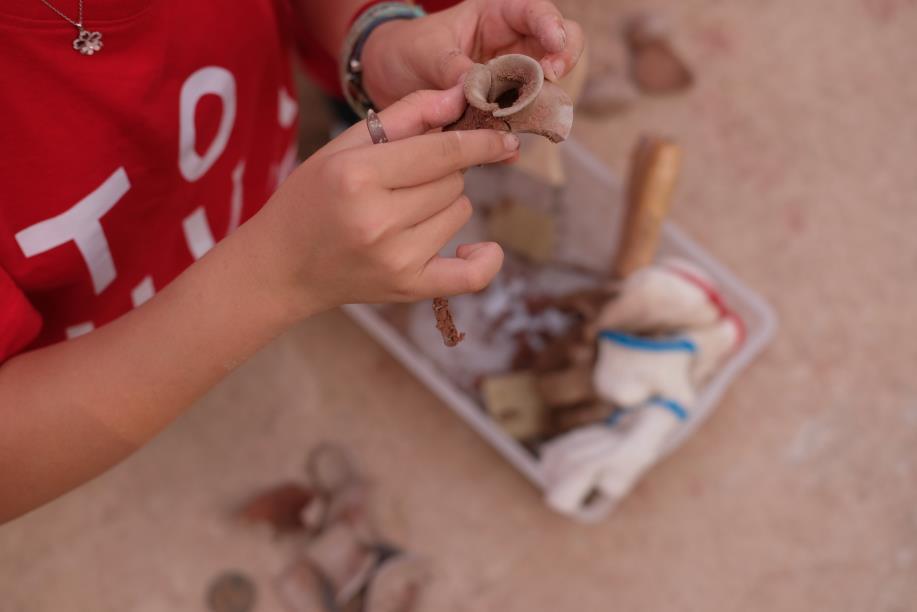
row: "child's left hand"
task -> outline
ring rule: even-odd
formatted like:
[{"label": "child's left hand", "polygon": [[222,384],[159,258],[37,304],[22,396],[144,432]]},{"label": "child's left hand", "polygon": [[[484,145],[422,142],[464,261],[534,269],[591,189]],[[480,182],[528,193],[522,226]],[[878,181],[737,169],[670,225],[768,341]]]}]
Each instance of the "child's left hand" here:
[{"label": "child's left hand", "polygon": [[370,35],[363,52],[364,84],[370,97],[378,107],[385,107],[412,91],[426,89],[448,89],[457,84],[474,62],[482,62],[505,53],[522,53],[539,59],[547,79],[555,80],[570,71],[582,54],[584,42],[582,30],[576,22],[564,19],[555,5],[548,0],[466,0],[453,8],[414,20],[396,20],[381,25]]}]

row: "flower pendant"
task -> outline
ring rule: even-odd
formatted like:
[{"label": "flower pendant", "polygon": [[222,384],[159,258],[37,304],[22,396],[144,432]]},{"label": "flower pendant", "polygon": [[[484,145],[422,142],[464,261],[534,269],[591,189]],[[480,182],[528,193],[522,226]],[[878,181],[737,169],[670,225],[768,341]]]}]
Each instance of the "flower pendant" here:
[{"label": "flower pendant", "polygon": [[80,28],[78,36],[73,42],[73,48],[81,54],[90,56],[101,50],[103,45],[101,32],[93,32]]}]

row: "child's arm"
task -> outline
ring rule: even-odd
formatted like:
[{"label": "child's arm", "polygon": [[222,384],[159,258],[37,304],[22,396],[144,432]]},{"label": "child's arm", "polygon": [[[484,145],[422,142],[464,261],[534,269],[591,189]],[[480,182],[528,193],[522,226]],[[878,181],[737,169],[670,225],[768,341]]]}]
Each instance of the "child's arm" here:
[{"label": "child's arm", "polygon": [[488,130],[418,135],[457,119],[464,107],[460,88],[444,92],[419,92],[380,114],[392,143],[370,146],[366,125],[360,122],[302,164],[258,214],[140,308],[83,337],[14,357],[0,368],[0,522],[6,521],[92,478],[140,447],[227,373],[295,321],[343,303],[411,300],[478,290],[491,280],[503,259],[498,246],[491,244],[463,246],[455,258],[440,258],[437,253],[470,216],[470,204],[463,194],[462,168],[511,158],[519,144],[515,137]]}]

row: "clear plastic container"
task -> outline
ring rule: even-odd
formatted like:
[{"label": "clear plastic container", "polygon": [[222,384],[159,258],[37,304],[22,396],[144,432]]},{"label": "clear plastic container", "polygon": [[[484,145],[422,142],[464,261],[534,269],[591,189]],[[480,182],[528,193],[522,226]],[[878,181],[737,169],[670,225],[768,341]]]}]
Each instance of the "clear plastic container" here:
[{"label": "clear plastic container", "polygon": [[[557,247],[566,262],[585,267],[611,259],[622,218],[622,185],[606,167],[574,140],[561,145],[567,182],[563,189],[546,188],[526,178],[518,179],[511,170],[476,170],[469,173],[467,181],[469,195],[477,205],[483,198],[493,201],[509,195],[535,207],[565,211],[558,221],[567,236]],[[678,448],[710,416],[729,384],[764,348],[776,332],[777,320],[772,307],[672,223],[664,225],[659,257],[676,256],[692,261],[706,271],[715,282],[727,303],[744,321],[747,334],[745,341],[700,391],[690,419],[671,441],[657,462]],[[537,487],[544,489],[540,463],[528,450],[508,435],[487,416],[478,397],[465,386],[450,378],[427,354],[428,347],[416,345],[385,311],[386,306],[348,305],[345,311]],[[614,508],[613,500],[598,498],[575,517],[584,522],[594,522],[603,518]],[[462,236],[463,240],[480,239],[481,225],[472,224],[471,235]],[[461,312],[455,312],[461,329]]]}]

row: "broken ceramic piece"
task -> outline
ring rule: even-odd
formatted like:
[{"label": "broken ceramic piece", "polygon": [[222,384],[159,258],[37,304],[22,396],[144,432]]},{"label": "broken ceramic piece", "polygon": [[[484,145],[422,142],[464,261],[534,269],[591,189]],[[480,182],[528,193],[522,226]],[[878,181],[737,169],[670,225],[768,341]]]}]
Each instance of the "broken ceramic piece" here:
[{"label": "broken ceramic piece", "polygon": [[327,441],[319,444],[310,451],[306,460],[306,472],[313,487],[324,495],[331,495],[355,483],[363,481],[349,452],[339,445]]},{"label": "broken ceramic piece", "polygon": [[668,33],[664,23],[659,18],[648,15],[640,15],[632,20],[627,26],[625,34],[631,54],[631,75],[638,87],[645,93],[660,95],[680,92],[690,87],[694,80],[691,71],[675,52],[668,40]]},{"label": "broken ceramic piece", "polygon": [[318,493],[312,501],[302,509],[299,515],[300,523],[313,532],[320,531],[330,524],[338,523],[347,525],[365,542],[371,542],[377,535],[370,511],[369,496],[370,485],[360,472],[350,454],[345,448],[333,443],[326,442],[318,445],[308,454],[306,462],[306,472],[314,490]]},{"label": "broken ceramic piece", "polygon": [[[564,159],[559,149],[553,146],[553,142],[545,138],[534,137],[529,139],[523,138],[519,153],[519,158],[513,165],[513,170],[533,178],[542,184],[554,187],[561,187],[566,185],[568,172]],[[554,82],[559,87],[567,94],[574,106],[576,106],[586,80],[589,63],[588,52],[585,48],[579,61],[561,78]]]},{"label": "broken ceramic piece", "polygon": [[629,276],[622,282],[618,296],[607,303],[598,316],[595,324],[598,329],[611,329],[629,332],[666,333],[710,325],[717,321],[721,313],[721,305],[711,298],[711,294],[690,277],[702,278],[711,288],[714,284],[705,273],[686,261],[672,259],[642,269]]},{"label": "broken ceramic piece", "polygon": [[324,518],[324,525],[333,525],[338,524],[348,526],[362,543],[371,543],[378,539],[378,533],[372,513],[369,501],[370,496],[369,485],[359,482],[344,487],[328,498],[327,507]]},{"label": "broken ceramic piece", "polygon": [[544,431],[545,421],[545,406],[537,390],[534,376],[529,372],[517,372],[503,375],[486,377],[482,382],[482,393],[486,410],[493,420],[509,435],[519,440],[523,440],[538,436]]},{"label": "broken ceramic piece", "polygon": [[362,542],[358,535],[348,525],[338,523],[330,525],[314,540],[309,545],[306,552],[306,559],[332,586],[337,605],[344,605],[366,585],[379,558],[379,553],[372,547]]},{"label": "broken ceramic piece", "polygon": [[486,64],[475,64],[465,77],[464,90],[469,106],[463,116],[454,124],[447,126],[446,130],[494,129],[506,131],[538,134],[556,143],[564,140],[569,136],[573,119],[573,106],[570,97],[559,86],[544,79],[543,69],[536,59],[521,54],[509,54],[494,58]]},{"label": "broken ceramic piece", "polygon": [[250,612],[255,609],[257,598],[257,589],[254,582],[246,575],[237,571],[229,571],[220,575],[210,584],[206,597],[208,608],[211,612]]},{"label": "broken ceramic piece", "polygon": [[287,532],[297,531],[306,527],[301,520],[301,513],[319,501],[313,491],[297,483],[292,482],[277,486],[259,494],[246,503],[238,513],[243,520],[254,523],[265,523],[270,525],[276,535]]},{"label": "broken ceramic piece", "polygon": [[306,505],[301,510],[299,514],[300,521],[305,529],[311,533],[316,533],[322,529],[326,521],[328,514],[329,501],[327,497],[315,497]]},{"label": "broken ceramic piece", "polygon": [[339,609],[334,587],[327,578],[323,577],[317,569],[306,560],[300,559],[291,564],[276,580],[275,586],[278,597],[285,609],[291,612],[325,612]]},{"label": "broken ceramic piece", "polygon": [[593,383],[598,394],[604,400],[626,408],[642,404],[654,396],[663,396],[687,405],[693,402],[695,393],[690,373],[698,348],[694,342],[684,337],[646,338],[615,331],[605,330],[599,333],[598,346],[598,357],[593,373]]},{"label": "broken ceramic piece", "polygon": [[620,113],[624,111],[636,101],[639,96],[638,90],[622,73],[615,71],[608,71],[589,78],[586,82],[580,98],[577,104],[577,109],[591,116],[604,117]]},{"label": "broken ceramic piece", "polygon": [[384,562],[374,575],[368,587],[363,608],[366,612],[412,612],[418,608],[423,589],[430,580],[431,572],[429,565],[425,560],[412,555],[400,554]]}]

